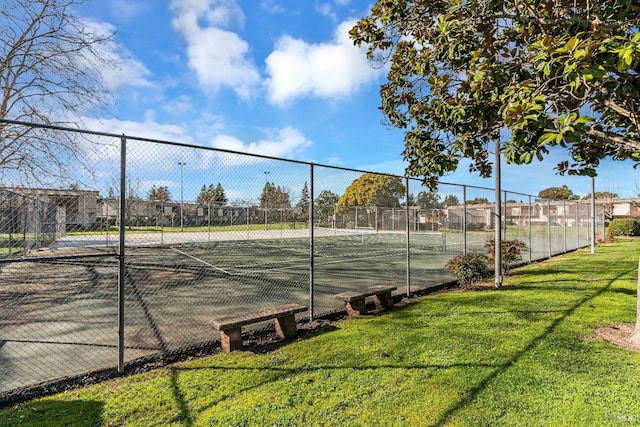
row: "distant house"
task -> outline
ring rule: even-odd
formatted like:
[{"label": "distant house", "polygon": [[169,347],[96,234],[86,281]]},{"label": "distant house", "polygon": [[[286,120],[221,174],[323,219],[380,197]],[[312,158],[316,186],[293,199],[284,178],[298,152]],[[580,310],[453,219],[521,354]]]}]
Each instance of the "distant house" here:
[{"label": "distant house", "polygon": [[600,200],[596,199],[596,204],[604,207],[607,221],[619,218],[640,218],[640,199],[636,198],[628,198],[626,199],[614,199]]},{"label": "distant house", "polygon": [[[541,225],[548,224],[562,226],[588,226],[590,221],[588,204],[584,202],[570,201],[554,201],[538,200],[531,203],[517,203],[510,202],[502,205],[503,214],[506,218],[507,224],[518,225],[536,224]],[[466,214],[466,226],[468,230],[489,230],[494,228],[496,217],[494,213],[496,205],[489,203],[487,204],[477,204],[450,206],[445,209],[445,217],[443,224],[446,228],[461,229]]]},{"label": "distant house", "polygon": [[26,187],[13,187],[3,189],[9,192],[26,197],[34,201],[45,203],[58,207],[58,210],[56,223],[66,224],[66,230],[79,229],[86,229],[91,227],[95,224],[97,215],[97,202],[99,195],[99,191],[89,190],[64,189],[27,188]]}]

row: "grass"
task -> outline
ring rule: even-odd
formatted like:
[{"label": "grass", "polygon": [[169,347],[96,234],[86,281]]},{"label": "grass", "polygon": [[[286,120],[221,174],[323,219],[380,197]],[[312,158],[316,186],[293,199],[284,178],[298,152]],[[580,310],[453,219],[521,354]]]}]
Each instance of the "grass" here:
[{"label": "grass", "polygon": [[266,354],[254,354],[247,351],[216,355],[40,399],[0,411],[0,426],[29,425],[98,425],[165,426],[169,425],[274,426],[367,426],[371,425],[446,426],[611,426],[640,424],[640,356],[595,338],[595,327],[635,321],[637,271],[640,239],[627,239],[599,247],[596,254],[581,251],[515,270],[503,288],[468,292],[453,291],[425,297],[414,303],[379,315],[356,318],[327,325],[316,333]]}]

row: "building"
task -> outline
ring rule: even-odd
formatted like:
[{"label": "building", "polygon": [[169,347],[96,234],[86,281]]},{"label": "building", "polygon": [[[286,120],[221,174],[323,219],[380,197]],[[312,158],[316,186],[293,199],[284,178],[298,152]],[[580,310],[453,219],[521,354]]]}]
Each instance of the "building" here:
[{"label": "building", "polygon": [[35,202],[49,204],[57,207],[58,209],[56,222],[66,224],[65,230],[82,230],[91,228],[95,225],[97,216],[97,202],[99,195],[99,191],[89,190],[64,189],[26,188],[28,187],[12,187],[4,189],[5,191],[28,198]]}]

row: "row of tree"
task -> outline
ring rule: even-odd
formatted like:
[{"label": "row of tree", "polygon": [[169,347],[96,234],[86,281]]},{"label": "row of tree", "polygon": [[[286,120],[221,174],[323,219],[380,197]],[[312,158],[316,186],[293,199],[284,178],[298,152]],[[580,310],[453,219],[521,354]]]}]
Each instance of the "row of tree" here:
[{"label": "row of tree", "polygon": [[[336,206],[340,208],[354,206],[366,206],[399,207],[406,194],[406,188],[399,177],[379,174],[365,173],[350,184],[342,197],[328,190],[321,191],[315,201],[318,207]],[[267,209],[287,209],[294,208],[301,213],[307,212],[310,205],[310,196],[307,182],[304,183],[299,201],[293,207],[291,201],[291,192],[289,188],[277,185],[272,182],[266,182],[260,197],[260,207]],[[452,194],[446,195],[442,201],[440,195],[436,191],[422,191],[415,195],[410,192],[408,202],[410,206],[418,206],[423,209],[440,209],[461,204],[457,196]],[[203,185],[196,199],[197,204],[208,204],[216,206],[223,206],[229,203],[223,185]],[[565,184],[560,187],[549,187],[539,192],[538,197],[553,200],[580,200]],[[167,185],[158,187],[154,186],[147,192],[147,201],[171,201],[172,197]],[[595,197],[599,200],[609,200],[618,198],[617,193],[605,192],[596,192]],[[476,197],[465,201],[467,205],[482,204],[488,204],[489,200],[485,197]],[[581,199],[586,200],[592,198],[590,194]]]}]

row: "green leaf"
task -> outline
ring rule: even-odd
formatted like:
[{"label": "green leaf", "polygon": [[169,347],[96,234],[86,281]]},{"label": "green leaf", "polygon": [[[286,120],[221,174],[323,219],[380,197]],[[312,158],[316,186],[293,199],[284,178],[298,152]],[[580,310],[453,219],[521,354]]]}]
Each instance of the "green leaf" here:
[{"label": "green leaf", "polygon": [[569,51],[573,51],[577,46],[579,42],[579,40],[578,38],[574,36],[569,40],[565,46],[565,50],[566,49]]},{"label": "green leaf", "polygon": [[577,49],[573,54],[573,58],[576,59],[582,59],[586,57],[587,57],[587,51],[584,49]]},{"label": "green leaf", "polygon": [[629,69],[629,65],[622,56],[618,60],[617,65],[617,69],[619,72],[623,72]]},{"label": "green leaf", "polygon": [[556,138],[559,134],[556,132],[548,132],[544,134],[539,138],[539,142],[545,144],[551,144],[555,143]]},{"label": "green leaf", "polygon": [[523,164],[530,164],[532,161],[532,154],[529,152],[525,152],[520,155],[520,162]]}]

